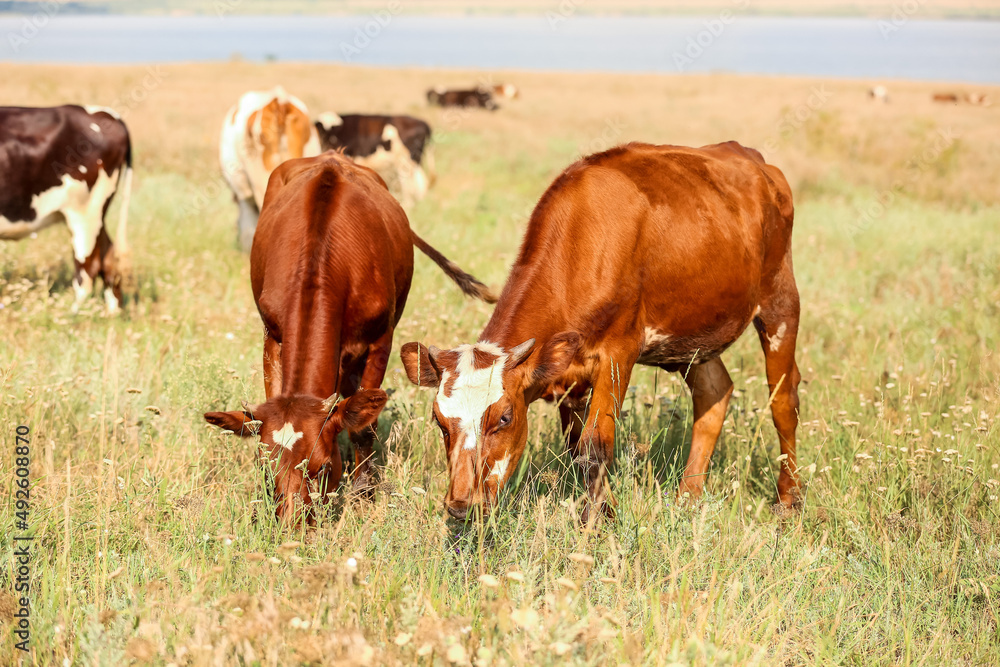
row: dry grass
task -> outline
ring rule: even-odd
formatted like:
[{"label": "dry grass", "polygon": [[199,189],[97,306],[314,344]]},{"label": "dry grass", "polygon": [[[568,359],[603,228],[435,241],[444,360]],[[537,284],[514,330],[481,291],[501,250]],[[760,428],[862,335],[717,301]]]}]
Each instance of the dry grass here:
[{"label": "dry grass", "polygon": [[[129,317],[107,320],[96,299],[77,316],[70,313],[67,232],[52,228],[34,242],[0,245],[0,434],[27,423],[33,430],[34,652],[35,664],[465,664],[997,664],[1000,635],[1000,502],[1000,382],[1000,230],[998,108],[932,105],[930,84],[890,83],[891,105],[868,104],[864,82],[713,76],[648,76],[494,73],[493,80],[517,82],[524,96],[495,113],[447,114],[421,104],[426,86],[479,81],[482,73],[290,65],[229,64],[162,68],[141,102],[125,105],[138,159],[130,232],[142,297]],[[221,186],[214,155],[221,115],[242,91],[281,83],[318,110],[381,110],[421,114],[436,127],[439,182],[412,214],[413,225],[450,257],[490,282],[502,282],[531,204],[573,156],[632,139],[695,145],[730,139],[761,147],[788,175],[797,196],[795,259],[804,308],[798,358],[804,377],[800,457],[810,489],[801,515],[772,516],[776,448],[758,343],[748,335],[725,355],[738,389],[713,466],[707,501],[692,508],[675,506],[672,494],[690,430],[690,402],[679,380],[641,368],[626,406],[613,489],[622,508],[617,521],[589,534],[577,528],[575,504],[583,491],[559,445],[558,422],[550,407],[533,408],[529,454],[490,524],[463,531],[443,521],[440,503],[446,482],[440,437],[427,423],[430,396],[409,386],[394,363],[385,385],[394,391],[381,426],[383,485],[373,504],[340,503],[314,531],[285,533],[272,523],[253,442],[227,438],[205,427],[200,412],[261,399],[260,326],[250,294],[246,258],[235,250],[234,208]],[[149,75],[144,68],[6,66],[3,99],[29,105],[123,100]],[[446,346],[474,338],[490,311],[462,297],[430,263],[418,257],[414,286],[396,345],[415,338]],[[0,452],[0,492],[11,499],[12,444]],[[829,99],[793,122],[818,86]],[[0,518],[3,536],[13,534],[11,512]],[[0,614],[6,622],[12,600],[0,594]],[[934,148],[940,130],[957,138]],[[0,651],[9,656],[13,640],[5,633]]]}]

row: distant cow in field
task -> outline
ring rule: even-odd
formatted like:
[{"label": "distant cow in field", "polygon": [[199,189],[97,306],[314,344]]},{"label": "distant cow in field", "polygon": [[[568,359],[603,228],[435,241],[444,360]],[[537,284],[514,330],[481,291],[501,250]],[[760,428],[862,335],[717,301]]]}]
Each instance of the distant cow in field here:
[{"label": "distant cow in field", "polygon": [[331,112],[321,113],[315,124],[322,150],[339,150],[359,163],[374,169],[386,182],[391,192],[407,208],[424,197],[433,179],[433,154],[430,146],[431,130],[429,124],[420,119],[403,115],[392,116],[384,115],[346,114],[341,115]]},{"label": "distant cow in field", "polygon": [[291,160],[279,166],[271,177],[250,256],[252,290],[265,330],[263,362],[266,403],[245,411],[205,413],[207,422],[246,437],[258,432],[275,466],[275,496],[279,518],[292,519],[299,500],[307,508],[338,486],[344,469],[336,442],[339,431],[346,429],[355,448],[354,488],[360,492],[371,493],[370,460],[376,420],[387,399],[380,387],[388,364],[394,329],[403,312],[412,278],[414,245],[430,257],[467,294],[493,303],[497,299],[484,285],[455,265],[411,231],[406,215],[377,174],[334,151],[317,157]]},{"label": "distant cow in field", "polygon": [[444,505],[453,517],[462,519],[473,506],[495,504],[499,490],[518,467],[528,436],[527,407],[538,398],[557,402],[571,453],[586,475],[590,501],[581,518],[587,522],[596,506],[611,514],[605,491],[606,471],[613,462],[615,426],[635,363],[681,373],[692,391],[694,424],[690,454],[678,493],[697,498],[703,490],[713,450],[722,428],[733,385],[720,356],[753,322],[764,352],[773,415],[782,454],[777,500],[788,508],[801,502],[795,450],[800,375],[794,357],[799,319],[799,298],[792,269],[791,244],[793,213],[791,191],[780,169],[766,164],[758,151],[731,142],[700,148],[630,144],[585,158],[567,168],[542,196],[531,217],[517,259],[490,320],[476,342],[444,351],[415,342],[404,345],[401,354],[408,378],[417,385],[438,389],[432,413],[444,436],[450,482]]},{"label": "distant cow in field", "polygon": [[933,93],[932,96],[932,101],[940,103],[951,103],[956,104],[959,102],[959,98],[958,94],[954,93]]},{"label": "distant cow in field", "polygon": [[877,85],[869,89],[868,93],[868,97],[875,102],[884,104],[889,102],[888,89],[883,85]]},{"label": "distant cow in field", "polygon": [[306,105],[279,86],[271,90],[246,92],[227,113],[223,123],[220,140],[220,162],[224,176],[233,191],[239,210],[237,225],[240,245],[246,251],[250,250],[269,176],[277,166],[288,159],[314,156],[320,153],[319,140],[310,120]]},{"label": "distant cow in field", "polygon": [[480,88],[461,90],[450,90],[442,88],[434,88],[427,91],[427,100],[432,106],[451,107],[464,107],[483,108],[494,112],[499,106],[495,103],[492,90]]},{"label": "distant cow in field", "polygon": [[508,99],[516,99],[520,96],[519,89],[514,84],[506,83],[498,84],[493,86],[493,91],[495,95],[505,97]]},{"label": "distant cow in field", "polygon": [[[93,290],[93,281],[99,274],[103,279],[105,301],[110,312],[117,311],[122,301],[122,284],[129,279],[126,235],[128,207],[132,176],[132,156],[129,132],[119,116],[111,109],[68,105],[54,108],[0,107],[0,239],[20,240],[62,220],[70,231],[75,265],[73,283],[76,294],[76,308]],[[114,245],[107,232],[105,216],[114,194],[121,188],[123,195]]]},{"label": "distant cow in field", "polygon": [[964,101],[971,105],[988,107],[992,105],[992,102],[988,95],[980,93],[973,92],[971,93],[967,93],[964,97]]}]

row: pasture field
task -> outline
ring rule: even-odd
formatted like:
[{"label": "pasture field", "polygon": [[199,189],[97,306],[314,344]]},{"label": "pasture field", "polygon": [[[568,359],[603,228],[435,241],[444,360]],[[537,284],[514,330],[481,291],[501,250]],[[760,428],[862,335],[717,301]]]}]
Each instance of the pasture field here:
[{"label": "pasture field", "polygon": [[[867,82],[724,76],[641,76],[371,69],[314,65],[233,63],[163,67],[5,66],[0,91],[4,104],[45,105],[73,101],[116,105],[132,130],[136,162],[129,235],[140,295],[125,317],[108,319],[98,297],[73,314],[68,231],[56,226],[32,241],[0,244],[0,533],[2,539],[0,664],[13,664],[14,432],[19,424],[31,428],[32,646],[27,662],[41,665],[718,664],[1000,665],[1000,108],[932,104],[931,91],[964,89],[940,84],[890,82],[888,106],[866,100]],[[737,386],[702,503],[678,505],[674,492],[691,429],[690,399],[680,378],[639,367],[625,405],[611,487],[618,500],[618,518],[585,532],[577,524],[577,505],[584,491],[562,447],[555,408],[534,406],[527,455],[488,521],[465,529],[445,521],[441,501],[447,485],[443,446],[429,421],[432,393],[411,387],[399,367],[398,348],[411,339],[447,346],[474,340],[490,307],[464,298],[429,260],[417,254],[414,283],[385,385],[392,395],[380,423],[381,486],[373,503],[340,499],[313,530],[280,529],[272,519],[255,441],[223,436],[203,423],[202,412],[262,401],[261,326],[251,297],[247,258],[235,248],[235,207],[221,180],[215,154],[221,117],[242,92],[278,83],[304,99],[312,110],[404,112],[426,117],[435,128],[437,183],[409,217],[415,229],[457,263],[492,285],[502,284],[533,204],[556,175],[577,156],[633,139],[694,146],[731,139],[759,148],[785,171],[796,195],[795,265],[803,307],[797,359],[803,375],[798,461],[809,488],[800,514],[773,513],[778,447],[768,411],[761,351],[752,330],[723,355]],[[523,96],[495,113],[428,110],[422,99],[427,86],[490,80],[518,83]]]}]

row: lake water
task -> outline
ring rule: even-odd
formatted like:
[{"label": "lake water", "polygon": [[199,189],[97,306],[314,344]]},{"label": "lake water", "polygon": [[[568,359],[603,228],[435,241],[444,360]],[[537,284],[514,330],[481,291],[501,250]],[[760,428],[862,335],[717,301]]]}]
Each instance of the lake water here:
[{"label": "lake water", "polygon": [[438,17],[393,15],[386,10],[378,23],[373,16],[220,16],[162,17],[57,15],[50,17],[0,17],[0,60],[22,62],[161,63],[227,60],[237,54],[247,60],[350,62],[368,65],[641,72],[724,72],[880,79],[909,79],[1000,83],[1000,21],[896,21],[855,18],[789,18],[742,16],[736,10],[731,17],[614,17],[570,16],[558,22],[544,15],[505,17]]}]

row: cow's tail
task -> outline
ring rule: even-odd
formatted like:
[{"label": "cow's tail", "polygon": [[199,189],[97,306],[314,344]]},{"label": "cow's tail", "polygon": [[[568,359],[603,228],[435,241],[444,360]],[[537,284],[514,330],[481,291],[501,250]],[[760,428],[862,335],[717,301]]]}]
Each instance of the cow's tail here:
[{"label": "cow's tail", "polygon": [[136,279],[132,265],[127,236],[127,225],[133,175],[132,162],[132,148],[131,139],[126,126],[125,128],[126,148],[124,169],[119,179],[118,189],[121,193],[119,217],[115,239],[115,254],[123,293],[132,294],[136,293]]},{"label": "cow's tail", "polygon": [[415,246],[439,266],[449,278],[453,280],[466,295],[479,299],[487,303],[496,303],[498,299],[496,293],[483,283],[464,271],[421,238],[411,229],[411,237]]}]

